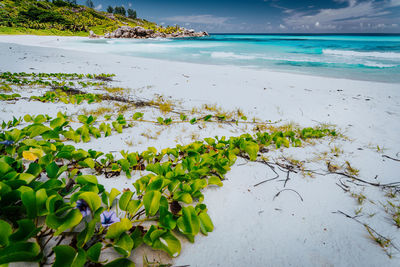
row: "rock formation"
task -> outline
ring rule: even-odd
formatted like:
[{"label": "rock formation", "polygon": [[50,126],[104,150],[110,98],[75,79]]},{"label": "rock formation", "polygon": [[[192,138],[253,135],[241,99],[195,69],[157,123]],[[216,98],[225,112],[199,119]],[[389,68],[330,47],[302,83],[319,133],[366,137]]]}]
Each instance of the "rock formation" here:
[{"label": "rock formation", "polygon": [[134,27],[124,26],[120,26],[115,32],[107,33],[103,36],[106,38],[136,38],[140,39],[151,38],[167,38],[190,37],[201,37],[210,35],[206,32],[196,32],[192,29],[190,30],[183,28],[180,29],[180,31],[168,34],[157,32],[151,29],[146,29],[142,27],[138,26]]}]

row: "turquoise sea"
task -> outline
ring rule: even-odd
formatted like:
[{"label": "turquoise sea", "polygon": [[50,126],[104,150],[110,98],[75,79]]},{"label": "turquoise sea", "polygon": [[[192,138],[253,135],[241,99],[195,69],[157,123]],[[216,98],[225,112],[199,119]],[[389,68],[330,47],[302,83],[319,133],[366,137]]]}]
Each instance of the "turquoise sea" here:
[{"label": "turquoise sea", "polygon": [[308,74],[322,76],[337,77],[395,83],[400,83],[400,35],[327,35],[319,34],[310,35],[246,34],[212,34],[208,37],[196,38],[162,39],[149,39],[145,40],[129,39],[110,39],[84,40],[74,41],[68,45],[89,51],[105,52],[138,57],[154,58],[166,60],[222,65],[237,65],[252,68],[264,68],[278,71]]}]

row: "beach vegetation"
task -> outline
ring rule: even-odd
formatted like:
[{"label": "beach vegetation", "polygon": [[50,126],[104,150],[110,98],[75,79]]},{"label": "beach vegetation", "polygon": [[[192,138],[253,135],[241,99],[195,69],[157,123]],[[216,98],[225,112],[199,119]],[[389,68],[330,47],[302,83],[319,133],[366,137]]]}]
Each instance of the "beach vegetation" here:
[{"label": "beach vegetation", "polygon": [[[192,141],[188,144],[165,148],[160,151],[152,147],[136,152],[122,150],[118,154],[75,147],[72,143],[89,143],[92,139],[105,138],[123,133],[127,129],[142,121],[144,114],[136,111],[133,115],[115,114],[110,115],[84,114],[69,115],[60,112],[54,117],[47,114],[29,115],[3,122],[0,134],[0,265],[19,261],[72,266],[87,266],[99,264],[102,253],[114,250],[119,256],[108,260],[109,265],[134,266],[129,257],[140,245],[162,251],[171,257],[177,257],[182,251],[181,237],[193,243],[199,234],[207,235],[215,229],[204,200],[204,191],[209,187],[222,186],[226,175],[239,156],[251,161],[259,160],[261,155],[273,147],[299,147],[303,141],[337,135],[335,129],[310,128],[286,129],[227,137],[223,136],[201,139],[197,131],[191,134]],[[102,101],[103,97],[92,94],[70,94],[69,81],[77,83],[80,79],[92,79],[96,76],[72,74],[43,75],[39,77],[46,86],[53,86],[50,78],[58,76],[63,80],[57,82],[68,88],[50,90],[48,94],[31,99],[53,103],[64,98],[65,104],[73,104],[78,96],[89,103],[93,98]],[[108,191],[99,181],[100,174],[110,179],[119,175],[130,179],[134,174],[140,177],[131,180],[133,189],[112,188]],[[36,85],[38,74],[7,75],[1,80],[26,86]],[[149,139],[157,138],[163,129],[177,122],[171,117],[159,117],[154,123],[163,125],[159,131],[141,134]],[[181,117],[178,123],[210,123],[214,120],[226,120],[217,115],[208,114],[190,119]],[[302,167],[303,161],[289,159],[289,163]],[[124,103],[119,109],[128,109],[129,105]],[[129,147],[134,141],[124,141]]]},{"label": "beach vegetation", "polygon": [[391,201],[387,201],[388,205],[388,211],[392,218],[392,220],[395,226],[398,226],[396,227],[400,228],[400,205],[395,203]]},{"label": "beach vegetation", "polygon": [[361,205],[362,205],[366,199],[366,196],[364,194],[360,193],[351,193],[351,196],[355,198],[360,206]]},{"label": "beach vegetation", "polygon": [[346,167],[345,169],[347,174],[354,176],[358,176],[359,174],[359,170],[355,168],[352,166],[351,165],[349,161],[346,161],[345,163]]},{"label": "beach vegetation", "polygon": [[[87,1],[86,6],[77,5],[75,1],[64,1],[60,0],[49,2],[51,1],[21,0],[16,1],[10,0],[3,0],[0,12],[0,34],[30,34],[45,35],[88,36],[89,31],[93,31],[96,34],[101,35],[115,30],[121,26],[130,26],[132,27],[139,26],[156,31],[158,30],[176,32],[181,28],[160,27],[156,24],[143,19],[137,18],[137,14],[135,10],[130,10],[126,18],[126,12],[124,7],[115,7],[110,13],[94,10],[94,6],[92,1]],[[108,14],[114,13],[111,18]]]}]

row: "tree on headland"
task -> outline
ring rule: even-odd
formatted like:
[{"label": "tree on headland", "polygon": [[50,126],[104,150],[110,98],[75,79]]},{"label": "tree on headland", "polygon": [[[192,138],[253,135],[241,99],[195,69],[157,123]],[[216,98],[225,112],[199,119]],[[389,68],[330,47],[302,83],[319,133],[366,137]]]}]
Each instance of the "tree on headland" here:
[{"label": "tree on headland", "polygon": [[113,13],[114,12],[114,8],[112,6],[108,6],[107,9],[108,14],[109,13]]},{"label": "tree on headland", "polygon": [[114,9],[114,14],[118,14],[124,16],[126,16],[126,11],[124,7],[122,6],[116,6]]},{"label": "tree on headland", "polygon": [[127,10],[128,16],[129,18],[136,19],[137,17],[137,15],[136,10],[129,9]]},{"label": "tree on headland", "polygon": [[86,2],[86,6],[90,8],[94,8],[94,4],[92,0],[87,0]]}]

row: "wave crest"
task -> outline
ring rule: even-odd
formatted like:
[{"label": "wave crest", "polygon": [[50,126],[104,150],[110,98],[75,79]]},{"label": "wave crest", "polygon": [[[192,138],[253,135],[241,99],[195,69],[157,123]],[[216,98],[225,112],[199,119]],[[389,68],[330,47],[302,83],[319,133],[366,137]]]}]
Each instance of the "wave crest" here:
[{"label": "wave crest", "polygon": [[372,57],[376,58],[393,59],[400,59],[400,53],[392,52],[363,52],[347,50],[339,50],[327,49],[323,49],[322,52],[327,55],[347,56],[360,57]]}]

